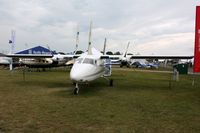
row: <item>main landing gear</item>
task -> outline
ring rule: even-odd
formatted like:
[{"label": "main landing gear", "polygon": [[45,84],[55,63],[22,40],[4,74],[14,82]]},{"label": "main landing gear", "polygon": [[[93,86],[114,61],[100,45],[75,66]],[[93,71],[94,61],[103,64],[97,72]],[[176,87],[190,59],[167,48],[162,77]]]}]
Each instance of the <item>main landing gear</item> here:
[{"label": "main landing gear", "polygon": [[113,79],[109,79],[109,86],[113,86]]},{"label": "main landing gear", "polygon": [[104,79],[108,81],[109,81],[109,86],[111,86],[112,88],[113,84],[113,79],[110,79],[104,76],[103,77]]},{"label": "main landing gear", "polygon": [[[78,95],[79,91],[79,88],[78,83],[73,83],[75,86],[75,88],[73,92],[74,95]],[[105,80],[109,81],[109,86],[111,86],[112,88],[113,84],[113,79],[109,79],[105,77],[102,78],[107,79]]]},{"label": "main landing gear", "polygon": [[79,90],[78,83],[75,84],[74,95],[78,95]]}]

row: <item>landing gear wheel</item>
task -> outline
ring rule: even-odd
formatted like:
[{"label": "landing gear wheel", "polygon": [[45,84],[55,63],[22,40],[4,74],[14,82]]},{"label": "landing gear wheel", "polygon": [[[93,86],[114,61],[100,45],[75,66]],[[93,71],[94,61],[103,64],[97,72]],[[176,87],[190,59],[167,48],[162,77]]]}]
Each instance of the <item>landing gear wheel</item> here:
[{"label": "landing gear wheel", "polygon": [[78,95],[79,90],[80,89],[76,88],[74,90],[74,95]]},{"label": "landing gear wheel", "polygon": [[113,86],[113,79],[110,79],[109,82],[109,86]]},{"label": "landing gear wheel", "polygon": [[78,83],[76,83],[76,86],[74,90],[74,95],[78,95],[79,90]]}]

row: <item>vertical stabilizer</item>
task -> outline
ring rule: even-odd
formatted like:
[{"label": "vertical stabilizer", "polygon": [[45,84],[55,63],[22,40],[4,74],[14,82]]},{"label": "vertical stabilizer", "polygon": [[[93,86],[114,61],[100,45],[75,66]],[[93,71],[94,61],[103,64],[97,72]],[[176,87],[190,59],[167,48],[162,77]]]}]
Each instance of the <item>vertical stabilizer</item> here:
[{"label": "vertical stabilizer", "polygon": [[15,31],[13,30],[11,30],[11,39],[9,40],[10,48],[10,54],[13,54],[14,53],[15,45]]},{"label": "vertical stabilizer", "polygon": [[[9,40],[10,48],[10,54],[13,54],[14,53],[15,45],[15,31],[13,30],[11,30],[11,39]],[[11,59],[9,67],[10,67],[10,70],[13,70],[13,60]]]},{"label": "vertical stabilizer", "polygon": [[78,49],[79,39],[79,26],[77,26],[77,31],[76,38],[76,42],[75,51],[74,53],[75,55]]},{"label": "vertical stabilizer", "polygon": [[123,56],[124,57],[126,57],[128,50],[130,42],[128,42],[127,48]]},{"label": "vertical stabilizer", "polygon": [[91,36],[92,32],[91,34],[92,30],[91,32],[92,28],[92,22],[91,20],[90,25],[89,37],[88,48],[88,55],[91,55],[92,53],[91,40]]},{"label": "vertical stabilizer", "polygon": [[105,37],[103,50],[103,55],[107,54],[106,53],[106,47],[107,39]]}]

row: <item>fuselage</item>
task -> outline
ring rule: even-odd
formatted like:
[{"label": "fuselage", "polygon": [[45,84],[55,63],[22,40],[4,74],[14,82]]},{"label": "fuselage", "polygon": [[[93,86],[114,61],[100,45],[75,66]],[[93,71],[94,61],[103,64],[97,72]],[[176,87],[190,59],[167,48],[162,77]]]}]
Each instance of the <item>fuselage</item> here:
[{"label": "fuselage", "polygon": [[99,53],[95,55],[88,55],[87,53],[82,55],[78,58],[77,58],[70,72],[70,78],[73,82],[80,83],[86,83],[94,80],[104,75],[105,69],[104,64],[104,60],[100,59],[101,53]]},{"label": "fuselage", "polygon": [[23,58],[19,59],[19,61],[21,64],[33,66],[36,65],[38,66],[39,64],[39,66],[48,65],[52,64],[53,62],[51,58],[41,58],[37,59],[33,58]]},{"label": "fuselage", "polygon": [[36,67],[51,67],[60,66],[64,66],[66,62],[72,59],[73,55],[65,55],[57,54],[55,55],[51,58],[20,58],[19,62],[22,64],[33,67],[35,66]]},{"label": "fuselage", "polygon": [[0,57],[0,64],[3,65],[8,65],[12,62],[12,58],[6,57]]}]

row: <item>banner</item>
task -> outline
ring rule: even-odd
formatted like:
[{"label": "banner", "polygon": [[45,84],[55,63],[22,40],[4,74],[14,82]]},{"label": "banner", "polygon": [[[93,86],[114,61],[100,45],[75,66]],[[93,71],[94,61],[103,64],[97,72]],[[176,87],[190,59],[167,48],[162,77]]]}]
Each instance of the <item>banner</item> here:
[{"label": "banner", "polygon": [[197,6],[196,9],[196,21],[195,36],[195,40],[194,55],[194,66],[193,71],[196,72],[200,72],[200,6]]}]

